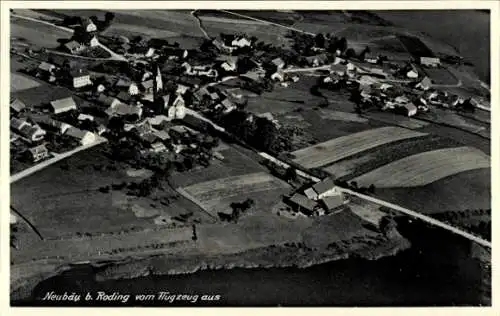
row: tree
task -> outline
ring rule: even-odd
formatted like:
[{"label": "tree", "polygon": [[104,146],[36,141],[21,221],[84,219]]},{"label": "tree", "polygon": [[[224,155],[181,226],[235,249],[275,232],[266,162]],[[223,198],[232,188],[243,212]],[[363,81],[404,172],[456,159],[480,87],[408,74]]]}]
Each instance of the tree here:
[{"label": "tree", "polygon": [[285,173],[285,177],[287,181],[294,182],[298,180],[298,177],[297,172],[295,168],[290,167],[288,168],[287,168]]},{"label": "tree", "polygon": [[324,48],[325,46],[325,38],[323,34],[322,33],[318,33],[315,37],[314,39],[315,41],[315,46],[320,48]]},{"label": "tree", "polygon": [[115,14],[111,12],[106,12],[104,21],[109,24],[114,20],[115,16]]},{"label": "tree", "polygon": [[371,52],[370,48],[367,46],[366,46],[361,53],[360,53],[358,58],[363,61],[365,58],[366,54]]},{"label": "tree", "polygon": [[338,48],[342,53],[346,51],[348,47],[348,43],[345,37],[342,37],[338,42]]},{"label": "tree", "polygon": [[350,59],[356,57],[356,54],[354,49],[352,48],[350,48],[346,50],[345,53],[346,58]]},{"label": "tree", "polygon": [[394,231],[396,229],[397,225],[397,224],[393,217],[389,215],[386,215],[380,219],[379,226],[380,231],[385,235],[387,235]]}]

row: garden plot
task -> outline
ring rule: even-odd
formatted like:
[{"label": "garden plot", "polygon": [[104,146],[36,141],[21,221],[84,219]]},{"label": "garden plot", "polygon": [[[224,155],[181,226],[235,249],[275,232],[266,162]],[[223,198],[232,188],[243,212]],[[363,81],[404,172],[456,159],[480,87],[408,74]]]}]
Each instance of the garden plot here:
[{"label": "garden plot", "polygon": [[471,147],[459,147],[430,151],[410,156],[396,161],[374,170],[354,179],[360,186],[367,186],[372,184],[380,188],[405,187],[413,187],[426,185],[446,177],[454,175],[466,171],[485,168],[490,168],[490,157],[479,150]]},{"label": "garden plot", "polygon": [[392,142],[410,138],[425,136],[426,134],[413,131],[397,127],[381,127],[340,137],[309,147],[291,153],[295,156],[294,162],[307,168],[314,168],[323,166],[340,160],[366,150]]},{"label": "garden plot", "polygon": [[30,78],[16,73],[12,73],[10,78],[11,90],[13,92],[20,91],[40,86],[40,83]]},{"label": "garden plot", "polygon": [[214,217],[218,216],[218,212],[226,212],[230,210],[230,203],[225,203],[236,197],[240,200],[244,200],[250,194],[261,192],[265,192],[280,189],[287,187],[287,185],[268,174],[261,172],[256,173],[230,177],[205,182],[196,184],[186,187],[177,189],[181,194],[192,201]]}]

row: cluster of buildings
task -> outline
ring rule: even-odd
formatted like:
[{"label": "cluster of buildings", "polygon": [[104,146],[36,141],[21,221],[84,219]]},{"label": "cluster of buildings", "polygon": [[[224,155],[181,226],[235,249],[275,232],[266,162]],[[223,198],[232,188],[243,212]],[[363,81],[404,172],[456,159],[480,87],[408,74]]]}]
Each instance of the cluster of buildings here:
[{"label": "cluster of buildings", "polygon": [[317,215],[321,216],[335,211],[341,208],[349,202],[348,198],[340,191],[338,189],[331,178],[327,178],[307,188],[301,192],[296,192],[287,199],[288,204],[295,210],[309,216]]}]

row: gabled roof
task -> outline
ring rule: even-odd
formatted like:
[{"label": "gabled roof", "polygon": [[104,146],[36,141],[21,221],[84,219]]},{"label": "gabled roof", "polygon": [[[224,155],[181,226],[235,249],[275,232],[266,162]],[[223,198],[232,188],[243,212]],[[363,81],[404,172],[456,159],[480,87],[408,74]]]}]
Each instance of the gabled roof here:
[{"label": "gabled roof", "polygon": [[77,70],[71,70],[70,75],[71,77],[76,78],[81,77],[88,76],[90,75],[88,71],[87,70],[79,69]]},{"label": "gabled roof", "polygon": [[26,106],[23,102],[16,98],[10,104],[11,109],[17,112],[19,112],[26,108]]},{"label": "gabled roof", "polygon": [[65,44],[65,47],[69,49],[70,50],[78,49],[78,48],[82,47],[82,45],[76,41],[72,40],[74,41],[71,41]]},{"label": "gabled roof", "polygon": [[78,139],[82,139],[88,135],[93,133],[88,131],[82,130],[78,128],[72,126],[66,130],[65,135],[67,135]]},{"label": "gabled roof", "polygon": [[116,98],[109,96],[108,96],[104,94],[100,94],[98,98],[98,102],[99,102],[107,106],[111,106],[114,102],[115,103],[120,101]]},{"label": "gabled roof", "polygon": [[16,118],[11,118],[10,123],[10,127],[14,129],[19,130],[23,125],[28,124],[25,120],[21,120]]},{"label": "gabled roof", "polygon": [[63,109],[72,108],[76,109],[77,107],[76,103],[75,102],[72,97],[68,97],[66,98],[55,100],[50,102],[51,105],[54,109],[56,111],[59,109]]},{"label": "gabled roof", "polygon": [[327,209],[330,210],[342,205],[343,205],[344,199],[343,201],[343,197],[342,193],[337,195],[324,197],[322,200],[322,201]]},{"label": "gabled roof", "polygon": [[153,133],[156,137],[162,140],[162,141],[170,139],[170,135],[165,131],[163,130],[154,130]]},{"label": "gabled roof", "polygon": [[274,65],[279,66],[284,64],[284,61],[279,57],[277,58],[276,58],[271,61]]},{"label": "gabled roof", "polygon": [[332,179],[331,178],[327,178],[313,185],[313,188],[316,192],[319,195],[328,191],[335,187],[335,185]]},{"label": "gabled roof", "polygon": [[127,102],[131,100],[131,97],[129,93],[125,91],[121,91],[116,97],[118,99],[124,102]]},{"label": "gabled roof", "polygon": [[313,211],[317,205],[318,204],[314,201],[309,199],[305,196],[301,194],[297,193],[290,198],[290,202],[291,202],[309,211]]},{"label": "gabled roof", "polygon": [[40,154],[40,153],[49,152],[44,144],[42,144],[31,148],[29,148],[29,152],[34,156]]},{"label": "gabled roof", "polygon": [[39,69],[49,72],[54,68],[55,68],[55,65],[45,62],[43,62],[38,66],[38,70]]},{"label": "gabled roof", "polygon": [[146,89],[152,89],[154,85],[154,81],[151,79],[149,80],[147,80],[141,83],[142,87]]}]

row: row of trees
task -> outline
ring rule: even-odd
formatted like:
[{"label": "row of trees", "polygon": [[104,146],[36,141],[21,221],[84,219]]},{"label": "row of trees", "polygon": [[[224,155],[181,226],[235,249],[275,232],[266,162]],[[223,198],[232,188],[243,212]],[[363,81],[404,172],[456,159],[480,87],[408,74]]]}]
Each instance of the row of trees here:
[{"label": "row of trees", "polygon": [[219,217],[222,221],[234,222],[236,223],[242,214],[249,210],[250,209],[255,205],[255,201],[249,198],[242,202],[234,202],[230,204],[231,210],[232,208],[232,213],[230,214],[225,213],[221,212],[218,213]]}]

